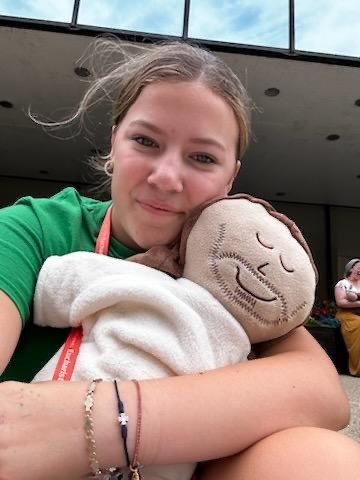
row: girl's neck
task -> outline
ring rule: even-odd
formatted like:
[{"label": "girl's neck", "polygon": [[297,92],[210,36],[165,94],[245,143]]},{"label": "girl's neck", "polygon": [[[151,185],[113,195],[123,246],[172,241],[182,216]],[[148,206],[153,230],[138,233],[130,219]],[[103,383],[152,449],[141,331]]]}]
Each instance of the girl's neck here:
[{"label": "girl's neck", "polygon": [[349,278],[348,278],[350,282],[356,285],[360,285],[360,279],[357,275],[356,277],[352,275],[351,274]]}]

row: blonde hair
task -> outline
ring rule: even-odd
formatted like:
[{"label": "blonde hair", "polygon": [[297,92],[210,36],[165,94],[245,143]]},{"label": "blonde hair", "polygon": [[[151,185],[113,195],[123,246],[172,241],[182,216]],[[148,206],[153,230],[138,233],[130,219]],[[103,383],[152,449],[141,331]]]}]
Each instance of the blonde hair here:
[{"label": "blonde hair", "polygon": [[[225,62],[207,50],[197,45],[179,41],[163,42],[151,45],[136,44],[123,42],[115,37],[101,37],[95,41],[94,48],[89,58],[93,61],[90,66],[91,72],[95,77],[83,97],[74,115],[63,122],[59,122],[54,125],[64,125],[76,120],[81,120],[88,109],[106,98],[112,102],[112,127],[119,125],[132,105],[146,86],[156,82],[167,81],[200,81],[216,94],[223,98],[232,109],[238,125],[239,135],[237,150],[237,159],[241,159],[248,146],[250,134],[250,117],[251,103],[244,87],[238,77]],[[109,159],[109,155],[96,155],[91,161],[97,170],[103,169],[104,163]],[[99,65],[101,70],[97,72]]]}]

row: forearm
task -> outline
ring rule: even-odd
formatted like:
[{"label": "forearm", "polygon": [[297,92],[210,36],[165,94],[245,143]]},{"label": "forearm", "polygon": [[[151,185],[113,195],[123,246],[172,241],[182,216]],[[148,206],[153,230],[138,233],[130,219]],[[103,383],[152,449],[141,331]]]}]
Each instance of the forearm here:
[{"label": "forearm", "polygon": [[[334,292],[335,300],[336,304],[338,307],[347,309],[350,308],[360,308],[360,299],[355,300],[355,301],[348,298],[347,295],[348,295],[347,291],[343,288],[339,287],[335,287]],[[351,290],[349,291],[352,293],[356,293],[355,291]]]},{"label": "forearm", "polygon": [[[141,382],[144,408],[141,441],[141,460],[146,464],[196,461],[225,456],[238,452],[260,439],[280,430],[299,425],[318,426],[334,429],[342,428],[348,419],[348,405],[335,369],[326,354],[308,337],[304,346],[296,351],[292,350],[293,339],[289,338],[284,344],[271,347],[266,353],[268,357],[198,375],[146,381]],[[126,404],[134,416],[135,391],[132,385],[124,381],[121,386]],[[101,446],[108,445],[112,412],[103,405],[103,417],[109,415]],[[134,428],[135,417],[130,422]],[[110,451],[100,453],[105,457]],[[135,441],[130,439],[130,446]]]},{"label": "forearm", "polygon": [[338,307],[347,309],[352,308],[360,308],[360,300],[352,301],[350,301],[345,298],[342,299],[337,301],[336,304]]},{"label": "forearm", "polygon": [[[277,431],[299,425],[319,426],[338,429],[347,421],[348,407],[335,370],[325,354],[301,328],[294,335],[266,347],[263,352],[267,357],[201,374],[141,381],[142,403],[142,423],[139,459],[144,465],[198,461],[226,456],[240,451],[257,441]],[[0,445],[7,445],[6,449],[0,449],[0,474],[14,479],[47,480],[77,479],[89,471],[84,428],[84,400],[88,382],[54,382],[27,385],[9,382],[0,385],[0,412],[3,427],[0,431]],[[117,418],[116,396],[112,382],[101,382],[95,391],[93,416],[98,460],[102,467],[125,464],[124,451]],[[131,457],[134,451],[137,410],[136,388],[132,382],[119,382],[121,396],[129,419],[128,445]],[[46,462],[39,462],[45,456]]]}]

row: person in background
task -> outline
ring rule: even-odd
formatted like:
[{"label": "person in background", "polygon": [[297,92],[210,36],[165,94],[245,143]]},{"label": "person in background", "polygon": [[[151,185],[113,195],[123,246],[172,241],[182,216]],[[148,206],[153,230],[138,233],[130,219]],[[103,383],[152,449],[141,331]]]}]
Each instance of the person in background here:
[{"label": "person in background", "polygon": [[[122,404],[117,398],[113,382],[50,381],[28,384],[9,380],[0,384],[0,478],[15,480],[75,480],[91,473],[92,478],[114,478],[108,467],[126,465],[128,455],[134,464],[155,465],[201,461],[196,480],[318,480],[358,480],[360,468],[360,445],[336,431],[344,427],[349,419],[349,406],[333,363],[303,326],[280,339],[257,346],[257,357],[250,361],[197,374],[139,381],[118,381]],[[224,62],[203,48],[180,42],[140,47],[128,57],[121,44],[111,41],[99,59],[112,58],[112,68],[90,86],[74,118],[78,118],[92,104],[99,102],[98,93],[113,99],[111,146],[109,154],[99,159],[110,180],[112,209],[110,217],[106,217],[110,203],[84,197],[70,187],[49,199],[23,198],[14,205],[0,210],[0,372],[5,368],[16,348],[23,326],[29,322],[36,278],[46,258],[76,251],[94,251],[105,217],[110,219],[109,255],[121,259],[155,246],[172,245],[189,215],[202,203],[227,194],[240,168],[240,160],[248,143],[250,102],[239,79]],[[119,423],[127,426],[125,449],[123,428],[119,432]],[[117,51],[121,61],[113,63]],[[28,360],[37,352],[30,349]],[[26,370],[28,359],[20,366]]]},{"label": "person in background", "polygon": [[351,375],[360,376],[360,258],[353,258],[345,264],[344,278],[335,285],[335,299],[337,307],[336,317],[341,321],[341,330],[349,356],[349,371]]}]

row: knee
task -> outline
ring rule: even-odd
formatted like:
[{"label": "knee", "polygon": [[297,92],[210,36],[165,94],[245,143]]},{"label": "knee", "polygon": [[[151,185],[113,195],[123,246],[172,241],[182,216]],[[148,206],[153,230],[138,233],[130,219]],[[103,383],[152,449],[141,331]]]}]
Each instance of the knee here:
[{"label": "knee", "polygon": [[[292,473],[293,477],[287,478],[300,479],[306,478],[353,479],[355,471],[360,472],[360,444],[340,433],[320,428],[306,427],[298,427],[279,432],[272,435],[251,447],[246,453],[251,458],[260,457],[259,467],[263,469],[272,469],[279,472],[279,476],[274,478],[286,478],[285,473]],[[357,469],[353,469],[356,463]]]},{"label": "knee", "polygon": [[308,427],[296,427],[273,434],[251,446],[246,450],[232,457],[209,463],[204,470],[201,480],[213,480],[217,478],[233,480],[239,479],[244,480],[290,480],[303,480],[307,479],[318,480],[325,478],[329,480],[358,480],[358,473],[360,469],[360,444],[339,433],[323,429]]}]

